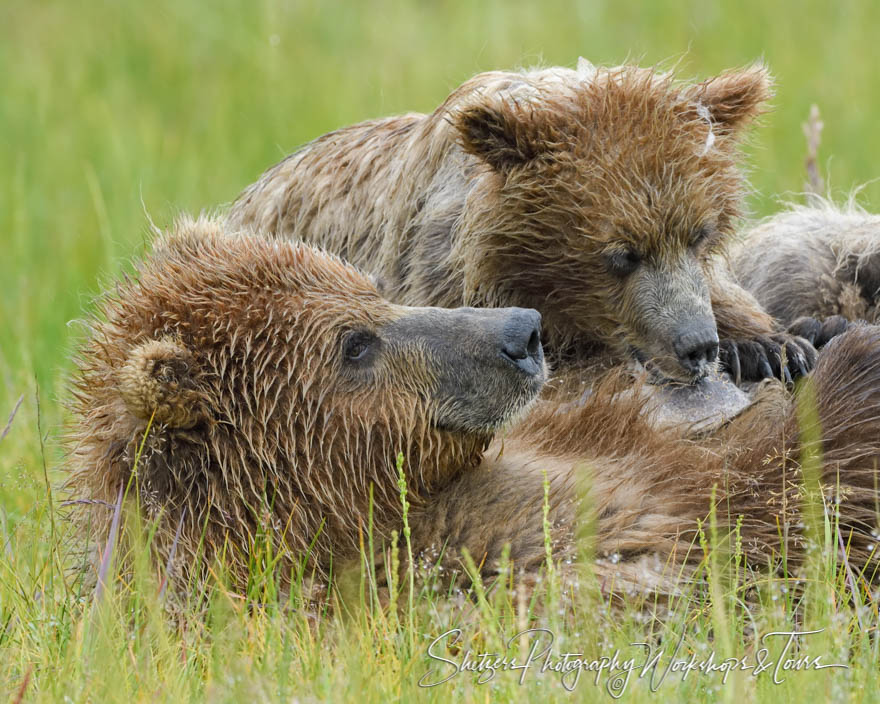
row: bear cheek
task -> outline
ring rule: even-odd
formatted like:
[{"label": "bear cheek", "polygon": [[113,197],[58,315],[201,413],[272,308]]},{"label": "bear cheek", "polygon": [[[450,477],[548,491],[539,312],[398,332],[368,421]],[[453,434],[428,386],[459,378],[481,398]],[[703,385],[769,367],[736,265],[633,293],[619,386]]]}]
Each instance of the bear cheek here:
[{"label": "bear cheek", "polygon": [[657,331],[646,305],[654,293],[637,272],[617,284],[617,294],[613,299],[608,311],[609,319],[613,319],[616,324],[614,334],[616,343],[630,351],[637,350],[639,358],[661,356],[666,352],[658,336]]}]

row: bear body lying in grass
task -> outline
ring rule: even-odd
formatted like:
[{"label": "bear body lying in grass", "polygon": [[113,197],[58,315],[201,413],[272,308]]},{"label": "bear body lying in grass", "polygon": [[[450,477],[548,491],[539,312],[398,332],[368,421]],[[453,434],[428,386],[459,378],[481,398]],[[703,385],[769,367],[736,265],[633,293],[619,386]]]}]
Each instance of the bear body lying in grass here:
[{"label": "bear body lying in grass", "polygon": [[838,330],[828,324],[817,326],[814,319],[836,319],[842,319],[880,322],[880,216],[866,212],[851,202],[841,207],[815,197],[808,206],[792,206],[785,211],[766,219],[749,231],[731,255],[732,268],[739,282],[749,290],[769,312],[784,323],[795,325],[800,317],[814,318],[801,324],[800,333],[820,345]]},{"label": "bear body lying in grass", "polygon": [[[461,570],[465,548],[486,579],[494,576],[506,544],[515,571],[533,581],[546,564],[548,544],[554,561],[574,559],[584,550],[600,557],[588,565],[607,583],[634,589],[671,591],[703,558],[692,542],[714,499],[722,538],[740,521],[743,552],[756,569],[777,564],[784,544],[790,569],[799,563],[803,540],[799,433],[794,404],[787,395],[755,406],[728,426],[724,436],[699,444],[653,427],[638,396],[621,394],[614,378],[606,378],[581,405],[541,402],[501,439],[492,436],[533,402],[545,377],[536,311],[410,308],[388,303],[356,269],[307,245],[226,233],[219,222],[183,220],[137,269],[104,298],[79,358],[70,441],[70,492],[85,524],[97,529],[99,546],[107,540],[119,496],[157,525],[152,545],[161,566],[176,552],[177,581],[222,562],[234,588],[245,590],[252,564],[270,555],[288,584],[302,565],[322,578],[361,553],[371,527],[379,547],[403,521],[396,456],[402,452],[414,556]],[[818,418],[805,435],[824,452],[821,475],[839,520],[851,565],[872,579],[880,431],[880,329],[858,327],[840,337],[821,355],[813,378]]]},{"label": "bear body lying in grass", "polygon": [[430,115],[412,114],[360,123],[319,137],[274,167],[241,194],[229,213],[230,222],[283,237],[300,237],[320,245],[378,276],[391,300],[410,305],[532,306],[543,314],[546,345],[558,371],[576,367],[580,377],[591,368],[637,359],[663,378],[691,383],[712,371],[718,356],[737,378],[748,380],[805,373],[814,362],[815,351],[805,340],[782,331],[750,294],[734,282],[719,259],[740,215],[744,190],[739,147],[745,128],[760,113],[771,92],[770,79],[762,66],[727,73],[698,84],[678,83],[672,76],[633,66],[595,68],[582,60],[578,70],[550,68],[519,73],[491,72],[478,75],[460,86]]}]

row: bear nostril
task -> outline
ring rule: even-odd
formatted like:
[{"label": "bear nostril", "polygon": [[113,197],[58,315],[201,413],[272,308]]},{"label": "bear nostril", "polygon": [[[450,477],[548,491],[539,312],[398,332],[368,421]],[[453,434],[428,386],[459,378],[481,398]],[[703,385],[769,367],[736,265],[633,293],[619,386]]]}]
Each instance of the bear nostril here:
[{"label": "bear nostril", "polygon": [[540,335],[538,329],[532,331],[527,344],[527,349],[528,355],[533,357],[536,356],[540,347]]},{"label": "bear nostril", "polygon": [[718,352],[718,343],[710,342],[705,344],[697,346],[686,355],[686,360],[691,366],[696,367],[703,363],[711,363],[717,358]]},{"label": "bear nostril", "polygon": [[711,343],[707,348],[705,360],[710,363],[714,363],[718,359],[719,351],[719,344],[717,340]]},{"label": "bear nostril", "polygon": [[719,350],[719,343],[715,326],[703,325],[699,326],[691,326],[676,338],[674,350],[681,364],[690,372],[695,374],[705,371],[709,364],[713,363],[717,358]]},{"label": "bear nostril", "polygon": [[537,311],[522,309],[511,309],[511,312],[501,332],[500,353],[502,357],[527,373],[534,374],[540,370],[543,359],[543,353],[540,340],[540,315]]},{"label": "bear nostril", "polygon": [[507,342],[502,347],[502,354],[509,359],[513,361],[525,360],[529,355],[528,346],[520,343],[513,343]]}]

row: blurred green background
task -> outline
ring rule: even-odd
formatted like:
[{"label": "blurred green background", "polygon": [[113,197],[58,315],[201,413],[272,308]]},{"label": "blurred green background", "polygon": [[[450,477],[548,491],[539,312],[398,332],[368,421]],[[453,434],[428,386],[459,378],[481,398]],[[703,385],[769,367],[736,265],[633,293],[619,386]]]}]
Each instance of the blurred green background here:
[{"label": "blurred green background", "polygon": [[[763,57],[779,81],[775,109],[755,133],[750,148],[754,213],[771,213],[780,194],[803,190],[805,149],[801,126],[812,102],[819,103],[826,124],[820,157],[837,195],[879,176],[880,73],[876,64],[880,5],[875,2],[770,2],[766,0],[670,2],[475,2],[468,0],[342,2],[216,1],[89,2],[4,0],[0,6],[0,276],[0,431],[18,395],[25,394],[23,427],[34,425],[34,379],[40,382],[50,429],[61,416],[56,402],[77,330],[67,326],[147,239],[146,213],[161,227],[180,209],[195,211],[228,202],[267,167],[305,141],[344,124],[401,111],[430,111],[460,82],[480,70],[544,64],[574,65],[579,54],[597,63],[679,64],[682,76],[701,78]],[[880,205],[880,183],[865,188],[861,200],[868,207]]]}]

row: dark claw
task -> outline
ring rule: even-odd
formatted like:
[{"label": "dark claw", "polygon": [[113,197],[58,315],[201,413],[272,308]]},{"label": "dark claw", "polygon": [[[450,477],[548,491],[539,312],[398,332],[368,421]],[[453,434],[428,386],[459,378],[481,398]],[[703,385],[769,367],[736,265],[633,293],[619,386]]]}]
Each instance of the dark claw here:
[{"label": "dark claw", "polygon": [[757,381],[767,376],[769,368],[764,349],[757,341],[749,340],[743,340],[732,343],[738,350],[742,381]]},{"label": "dark claw", "polygon": [[821,348],[834,337],[846,331],[850,324],[848,320],[842,316],[835,315],[825,319],[822,323],[821,328],[816,340],[813,343],[816,348]]},{"label": "dark claw", "polygon": [[817,354],[811,343],[803,337],[791,336],[787,333],[775,335],[773,339],[782,344],[788,364],[789,371],[793,380],[806,375],[810,372],[815,363]]},{"label": "dark claw", "polygon": [[822,328],[822,324],[819,320],[807,316],[796,319],[788,329],[788,333],[792,335],[804,338],[815,346],[816,341],[820,334]]},{"label": "dark claw", "polygon": [[792,342],[785,345],[785,350],[787,361],[787,367],[793,380],[805,375],[807,372],[807,365],[805,353],[798,344]]},{"label": "dark claw", "polygon": [[815,347],[805,340],[795,341],[804,356],[805,374],[810,372],[816,364],[818,354]]},{"label": "dark claw", "polygon": [[791,367],[793,372],[792,377],[796,379],[804,376],[808,373],[808,369],[806,357],[803,351],[799,347],[792,345],[786,348],[790,353],[789,367]]},{"label": "dark claw", "polygon": [[771,369],[771,375],[777,379],[781,379],[783,375],[782,373],[783,365],[782,347],[771,340],[762,340],[765,356]]},{"label": "dark claw", "polygon": [[793,385],[793,378],[788,365],[783,367],[783,378],[786,385],[789,386]]},{"label": "dark claw", "polygon": [[[790,385],[797,379],[809,373],[815,363],[817,354],[811,343],[805,338],[784,333],[750,340],[724,340],[720,346],[719,357],[723,368],[731,374],[737,384],[743,381],[759,381],[765,378],[774,378]],[[801,329],[809,334],[814,325],[808,322],[813,319],[803,319]]]},{"label": "dark claw", "polygon": [[721,341],[719,352],[719,358],[723,370],[727,371],[732,377],[736,385],[740,384],[741,380],[741,365],[736,343],[729,340]]},{"label": "dark claw", "polygon": [[741,360],[743,364],[743,371],[742,375],[744,381],[757,381],[764,377],[765,373],[762,364],[767,364],[764,354],[764,350],[757,342],[751,341],[746,341],[739,344]]}]

